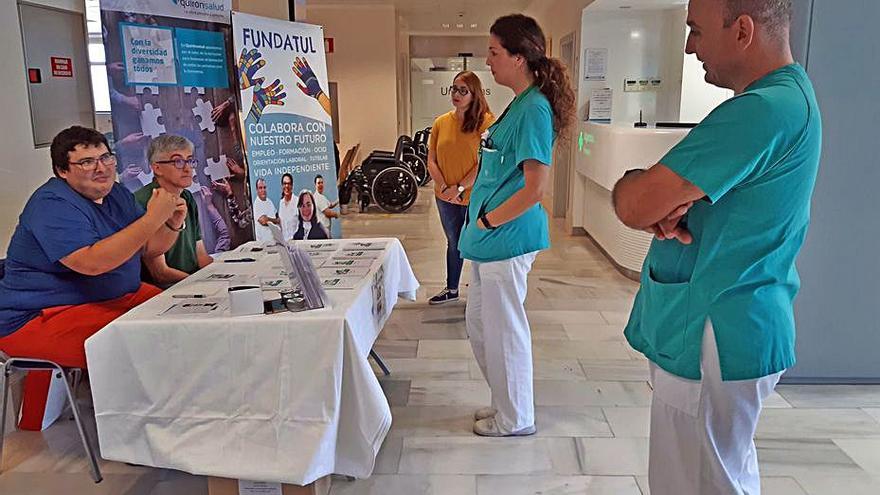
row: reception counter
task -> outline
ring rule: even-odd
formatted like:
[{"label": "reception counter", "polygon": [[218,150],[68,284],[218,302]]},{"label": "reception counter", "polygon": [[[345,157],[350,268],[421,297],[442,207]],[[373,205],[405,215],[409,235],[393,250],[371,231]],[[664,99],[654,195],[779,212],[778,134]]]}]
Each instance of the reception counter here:
[{"label": "reception counter", "polygon": [[614,185],[624,174],[626,170],[637,168],[647,168],[657,163],[664,154],[688,134],[689,129],[671,128],[635,128],[631,125],[622,125],[582,122],[579,125],[578,147],[571,201],[571,222],[573,228],[583,228],[595,241],[620,271],[631,278],[637,278],[652,238],[650,234],[628,228],[617,219],[612,207],[611,194]]}]

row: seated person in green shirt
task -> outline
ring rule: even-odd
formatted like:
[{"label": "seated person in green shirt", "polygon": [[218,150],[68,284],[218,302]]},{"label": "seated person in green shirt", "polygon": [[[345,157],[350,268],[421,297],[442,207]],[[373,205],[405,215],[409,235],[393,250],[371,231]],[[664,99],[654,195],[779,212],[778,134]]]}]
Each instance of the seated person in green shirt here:
[{"label": "seated person in green shirt", "polygon": [[656,234],[641,272],[641,283],[625,333],[630,344],[649,359],[653,390],[650,433],[649,484],[651,494],[760,494],[760,481],[754,435],[764,401],[769,397],[783,372],[795,364],[795,334],[793,302],[800,286],[795,261],[808,229],[811,197],[818,170],[821,146],[821,120],[813,88],[804,68],[794,62],[789,44],[790,1],[690,0],[686,53],[695,53],[704,66],[708,83],[734,90],[735,96],[718,106],[653,168],[628,174],[616,184],[613,196],[617,214],[624,224]]},{"label": "seated person in green shirt", "polygon": [[152,140],[148,149],[148,156],[154,175],[154,181],[135,192],[135,198],[144,208],[150,200],[153,190],[159,188],[179,196],[186,202],[187,215],[176,242],[165,254],[149,258],[144,257],[145,277],[155,284],[166,287],[178,282],[213,261],[208,254],[201,236],[197,206],[194,197],[186,188],[192,185],[194,169],[196,162],[193,157],[194,145],[187,139],[180,136],[165,134]]}]

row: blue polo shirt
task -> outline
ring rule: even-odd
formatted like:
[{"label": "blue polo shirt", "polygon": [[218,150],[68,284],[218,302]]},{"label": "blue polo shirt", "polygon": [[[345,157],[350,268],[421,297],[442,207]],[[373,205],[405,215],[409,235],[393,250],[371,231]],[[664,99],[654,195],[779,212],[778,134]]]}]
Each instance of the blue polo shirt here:
[{"label": "blue polo shirt", "polygon": [[138,290],[140,284],[141,256],[137,254],[115,269],[102,275],[90,276],[77,273],[64,266],[59,260],[80,249],[89,246],[120,231],[142,216],[145,212],[135,201],[133,195],[121,185],[116,183],[100,205],[80,195],[62,179],[52,178],[32,194],[25,207],[8,248],[4,276],[0,281],[0,337],[11,334],[37,315],[44,309],[57,306],[83,304],[113,299]]},{"label": "blue polo shirt", "polygon": [[706,192],[707,199],[696,202],[685,219],[694,240],[689,246],[674,240],[654,240],[642,269],[641,284],[625,334],[630,344],[667,372],[686,378],[700,379],[701,344],[705,319],[712,320],[723,380],[753,379],[783,371],[795,364],[795,333],[793,302],[800,284],[794,262],[808,230],[811,197],[818,169],[821,146],[821,118],[812,86],[802,66],[793,64],[775,70],[749,86],[744,92],[721,104],[659,162]]},{"label": "blue polo shirt", "polygon": [[477,227],[478,218],[498,207],[526,185],[522,162],[529,160],[535,160],[547,166],[551,164],[554,138],[552,109],[548,100],[535,86],[531,86],[513,100],[505,112],[487,131],[487,138],[480,150],[480,168],[470,199],[466,223],[460,236],[459,247],[462,258],[480,262],[490,262],[508,259],[550,247],[547,215],[540,203],[533,206],[517,218],[492,230],[484,230]]}]

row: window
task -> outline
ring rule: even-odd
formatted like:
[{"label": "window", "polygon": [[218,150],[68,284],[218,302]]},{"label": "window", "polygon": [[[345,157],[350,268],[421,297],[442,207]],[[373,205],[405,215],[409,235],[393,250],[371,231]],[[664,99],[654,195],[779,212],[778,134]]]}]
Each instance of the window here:
[{"label": "window", "polygon": [[105,53],[103,43],[102,28],[100,14],[99,0],[85,0],[88,43],[88,55],[90,67],[92,89],[95,112],[110,112],[110,97],[107,74]]}]

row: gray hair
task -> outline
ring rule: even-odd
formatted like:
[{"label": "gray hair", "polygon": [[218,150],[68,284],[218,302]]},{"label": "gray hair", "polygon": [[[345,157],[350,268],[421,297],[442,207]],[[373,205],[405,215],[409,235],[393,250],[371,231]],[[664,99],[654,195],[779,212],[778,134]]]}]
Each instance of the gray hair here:
[{"label": "gray hair", "polygon": [[260,186],[258,185],[262,182],[264,185],[266,182],[264,178],[258,178],[255,183],[256,186]]},{"label": "gray hair", "polygon": [[725,7],[724,26],[729,28],[739,16],[746,15],[752,18],[756,25],[762,25],[770,34],[780,35],[789,28],[792,15],[792,0],[721,0]]},{"label": "gray hair", "polygon": [[182,136],[170,134],[164,134],[152,139],[149,145],[147,154],[149,162],[152,163],[157,159],[159,154],[182,150],[194,151],[194,145],[190,140]]}]

